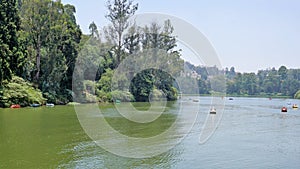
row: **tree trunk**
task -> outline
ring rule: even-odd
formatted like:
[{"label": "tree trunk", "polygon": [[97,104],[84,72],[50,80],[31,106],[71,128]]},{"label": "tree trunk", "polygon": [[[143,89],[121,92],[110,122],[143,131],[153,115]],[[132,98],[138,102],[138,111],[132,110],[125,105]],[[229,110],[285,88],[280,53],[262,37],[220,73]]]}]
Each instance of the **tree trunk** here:
[{"label": "tree trunk", "polygon": [[116,66],[120,66],[119,65],[121,61],[121,49],[122,41],[121,43],[122,37],[122,32],[118,32],[119,36],[118,41],[118,47],[117,56],[116,60],[117,60]]},{"label": "tree trunk", "polygon": [[40,57],[41,53],[40,55],[41,49],[40,35],[38,38],[37,50],[36,61],[36,67],[37,71],[35,77],[36,80],[39,80],[40,72],[40,62],[41,58],[40,60],[41,55]]}]

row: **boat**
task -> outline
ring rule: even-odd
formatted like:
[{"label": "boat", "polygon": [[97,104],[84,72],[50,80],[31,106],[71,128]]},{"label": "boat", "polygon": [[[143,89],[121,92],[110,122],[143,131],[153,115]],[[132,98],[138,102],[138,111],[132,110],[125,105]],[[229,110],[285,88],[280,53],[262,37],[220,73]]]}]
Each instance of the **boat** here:
[{"label": "boat", "polygon": [[35,104],[30,104],[31,107],[40,107],[40,104],[34,103]]},{"label": "boat", "polygon": [[52,103],[46,103],[46,107],[53,107],[56,106]]},{"label": "boat", "polygon": [[210,110],[210,114],[216,114],[216,109],[214,107]]},{"label": "boat", "polygon": [[13,104],[9,107],[12,108],[20,108],[22,107],[18,104]]},{"label": "boat", "polygon": [[233,100],[233,98],[229,98],[229,100]]},{"label": "boat", "polygon": [[297,104],[293,104],[292,107],[293,108],[298,108],[298,105]]},{"label": "boat", "polygon": [[286,107],[282,107],[281,110],[281,112],[287,112],[287,108]]},{"label": "boat", "polygon": [[199,100],[195,99],[193,99],[193,102],[199,102]]}]

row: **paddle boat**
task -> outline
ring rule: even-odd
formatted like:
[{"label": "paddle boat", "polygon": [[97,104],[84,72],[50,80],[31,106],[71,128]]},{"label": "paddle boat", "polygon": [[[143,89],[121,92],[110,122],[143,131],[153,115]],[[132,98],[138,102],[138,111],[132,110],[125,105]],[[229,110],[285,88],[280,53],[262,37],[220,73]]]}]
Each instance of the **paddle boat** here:
[{"label": "paddle boat", "polygon": [[282,107],[281,110],[281,112],[287,112],[287,108],[286,107]]},{"label": "paddle boat", "polygon": [[214,107],[210,110],[210,114],[216,114],[216,109]]},{"label": "paddle boat", "polygon": [[298,105],[297,104],[293,104],[292,107],[292,108],[296,108],[294,109],[298,108]]},{"label": "paddle boat", "polygon": [[18,104],[13,104],[9,107],[12,108],[20,108],[22,107]]},{"label": "paddle boat", "polygon": [[34,103],[35,104],[30,104],[31,107],[40,107],[40,104]]},{"label": "paddle boat", "polygon": [[46,103],[46,107],[53,107],[56,106],[52,103]]}]

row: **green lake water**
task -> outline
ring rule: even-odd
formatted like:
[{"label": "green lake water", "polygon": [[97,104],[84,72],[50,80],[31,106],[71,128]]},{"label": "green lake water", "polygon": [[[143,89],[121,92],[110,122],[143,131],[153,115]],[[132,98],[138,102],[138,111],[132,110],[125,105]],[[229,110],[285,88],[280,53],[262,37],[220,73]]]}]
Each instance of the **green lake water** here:
[{"label": "green lake water", "polygon": [[[300,110],[290,108],[293,103],[300,105],[300,101],[291,99],[239,98],[235,98],[231,101],[225,99],[225,108],[223,116],[216,131],[208,141],[203,144],[199,144],[199,137],[211,104],[211,97],[186,97],[176,102],[169,102],[163,113],[154,121],[150,123],[136,123],[122,117],[113,104],[99,105],[101,115],[94,111],[95,119],[104,119],[113,129],[126,136],[138,138],[146,138],[155,136],[167,130],[179,119],[178,124],[172,133],[165,137],[169,139],[158,140],[157,147],[148,147],[149,151],[167,146],[176,142],[176,146],[161,154],[148,158],[134,158],[122,157],[98,146],[97,142],[90,138],[81,125],[74,108],[70,106],[56,106],[52,108],[43,107],[35,108],[7,109],[0,109],[0,168],[16,169],[23,168],[131,168],[231,168],[300,168]],[[113,136],[109,134],[97,139],[107,140],[116,146],[121,145],[122,139]],[[179,110],[185,113],[199,113],[193,120],[180,120],[181,116],[178,115]],[[142,103],[135,103],[135,107],[140,110],[147,110],[149,105]],[[281,106],[288,106],[288,113],[280,113]],[[130,103],[121,103],[122,111],[126,111]],[[193,125],[187,134],[183,128],[188,125]],[[83,110],[88,110],[91,105],[82,105]],[[185,138],[177,143],[179,137]],[[135,151],[140,151],[137,144]],[[99,128],[96,132],[103,132]],[[194,102],[195,98],[200,102]],[[183,105],[184,109],[180,110]]]}]

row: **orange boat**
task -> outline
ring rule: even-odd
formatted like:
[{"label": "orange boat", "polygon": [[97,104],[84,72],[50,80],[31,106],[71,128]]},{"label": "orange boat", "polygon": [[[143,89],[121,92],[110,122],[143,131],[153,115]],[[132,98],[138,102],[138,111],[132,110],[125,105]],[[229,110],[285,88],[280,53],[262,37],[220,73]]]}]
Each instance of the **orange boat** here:
[{"label": "orange boat", "polygon": [[20,108],[22,107],[18,104],[14,104],[9,107],[11,108]]}]

